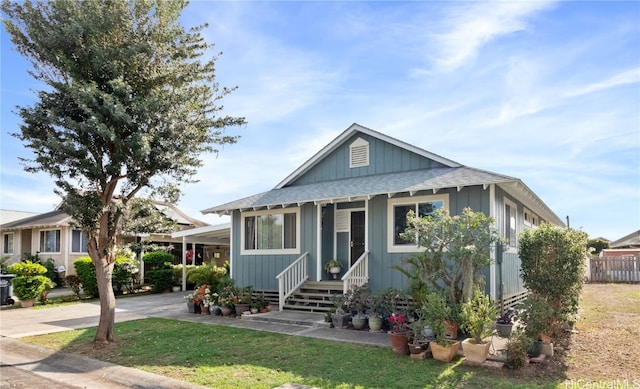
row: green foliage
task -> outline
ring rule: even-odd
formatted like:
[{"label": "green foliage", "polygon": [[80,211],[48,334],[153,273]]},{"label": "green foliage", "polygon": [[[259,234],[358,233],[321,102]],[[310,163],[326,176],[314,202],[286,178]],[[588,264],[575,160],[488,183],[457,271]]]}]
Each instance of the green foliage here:
[{"label": "green foliage", "polygon": [[52,258],[48,258],[43,265],[47,270],[45,274],[52,282],[56,280],[58,278],[57,273],[55,270],[55,262]]},{"label": "green foliage", "polygon": [[490,264],[490,246],[500,240],[498,232],[493,226],[494,220],[481,212],[476,212],[466,207],[460,215],[450,216],[446,210],[438,209],[431,215],[420,217],[411,212],[407,215],[407,227],[401,238],[416,242],[418,246],[424,249],[422,253],[411,256],[405,262],[408,267],[395,266],[394,268],[408,277],[411,283],[410,291],[416,300],[423,302],[426,290],[433,289],[449,292],[449,302],[454,303],[469,301],[472,295],[474,280],[479,274],[480,269]]},{"label": "green foliage", "polygon": [[66,276],[66,281],[69,286],[74,293],[78,300],[81,298],[80,292],[82,288],[82,284],[80,279],[78,276],[74,275],[70,275]]},{"label": "green foliage", "polygon": [[609,242],[601,239],[590,239],[589,241],[588,239],[587,247],[592,249],[591,254],[597,256],[598,256],[603,249],[607,249],[611,248]]},{"label": "green foliage", "polygon": [[518,369],[524,366],[528,357],[528,351],[532,345],[533,341],[522,329],[518,328],[512,331],[506,345],[507,363],[508,366],[513,369]]},{"label": "green foliage", "polygon": [[146,274],[150,284],[151,284],[155,293],[159,293],[169,288],[173,285],[173,270],[170,268],[161,269],[149,270]]},{"label": "green foliage", "polygon": [[519,255],[521,259],[521,276],[525,285],[531,292],[544,300],[554,313],[547,324],[549,329],[549,335],[554,336],[559,332],[562,323],[573,319],[578,310],[579,298],[584,281],[587,252],[587,234],[581,231],[556,227],[547,223],[543,223],[537,228],[524,231],[519,237]]},{"label": "green foliage", "polygon": [[169,253],[162,251],[157,251],[153,252],[145,253],[142,258],[143,262],[148,266],[150,270],[163,269],[172,269],[173,265],[173,255]]},{"label": "green foliage", "polygon": [[527,298],[521,305],[517,316],[521,323],[525,325],[527,336],[535,340],[538,340],[540,334],[551,334],[553,326],[557,324],[562,324],[558,320],[556,311],[550,306],[545,298],[540,295],[532,293]]},{"label": "green foliage", "polygon": [[50,279],[42,275],[22,275],[13,278],[12,283],[14,294],[21,300],[29,300],[38,298],[51,282]]},{"label": "green foliage", "polygon": [[188,271],[187,280],[194,283],[198,286],[205,284],[210,285],[211,289],[216,291],[220,289],[222,280],[227,274],[226,268],[217,266],[215,262],[211,261],[205,265],[195,266]]},{"label": "green foliage", "polygon": [[49,293],[56,285],[56,283],[52,281],[48,276],[47,278],[47,282],[45,283],[43,288],[38,297],[38,301],[42,304],[46,304],[48,300],[47,298]]},{"label": "green foliage", "polygon": [[431,291],[426,295],[425,303],[421,306],[419,315],[432,329],[436,338],[440,342],[446,342],[445,331],[445,323],[451,316],[451,307],[448,302],[446,296],[442,293],[435,291]]},{"label": "green foliage", "polygon": [[91,258],[89,257],[80,257],[73,263],[75,271],[82,285],[84,292],[84,294],[90,297],[98,297],[99,295],[95,267]]},{"label": "green foliage", "polygon": [[47,273],[47,268],[39,263],[33,262],[19,262],[8,266],[8,272],[12,274],[16,274],[18,276],[34,276],[43,275]]},{"label": "green foliage", "polygon": [[496,318],[498,315],[498,310],[496,306],[486,294],[476,287],[472,299],[468,302],[462,304],[461,315],[461,328],[470,333],[473,339],[473,343],[477,344],[481,344],[484,338],[490,335]]},{"label": "green foliage", "polygon": [[114,292],[133,292],[138,283],[139,265],[139,261],[134,258],[126,256],[115,257],[116,259],[113,270],[112,281]]}]

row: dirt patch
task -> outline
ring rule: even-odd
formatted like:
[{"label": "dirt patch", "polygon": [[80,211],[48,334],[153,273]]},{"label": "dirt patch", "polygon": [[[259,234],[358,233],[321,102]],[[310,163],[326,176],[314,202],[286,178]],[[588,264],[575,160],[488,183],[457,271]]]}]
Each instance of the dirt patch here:
[{"label": "dirt patch", "polygon": [[531,365],[523,369],[506,374],[518,381],[534,380],[538,382],[546,381],[565,384],[576,383],[583,385],[602,381],[618,385],[613,387],[631,388],[640,387],[640,349],[636,346],[640,338],[640,285],[612,284],[586,284],[581,297],[579,316],[574,326],[575,333],[567,332],[558,339],[554,339],[555,357],[546,360],[542,365]]}]

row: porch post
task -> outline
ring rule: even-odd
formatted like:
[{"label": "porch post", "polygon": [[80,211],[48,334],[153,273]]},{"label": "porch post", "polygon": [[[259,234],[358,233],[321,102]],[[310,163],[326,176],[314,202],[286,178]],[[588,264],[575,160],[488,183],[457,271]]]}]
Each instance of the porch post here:
[{"label": "porch post", "polygon": [[322,207],[321,203],[316,203],[317,223],[317,229],[316,240],[317,244],[316,257],[316,281],[321,281],[322,277],[322,216]]},{"label": "porch post", "polygon": [[[489,286],[490,298],[494,301],[496,301],[498,293],[498,268],[496,265],[498,255],[502,258],[502,253],[498,254],[497,249],[500,249],[499,245],[490,249],[490,258],[491,260],[489,270]],[[498,223],[496,212],[495,184],[490,184],[489,189],[490,205],[489,216],[493,218],[494,223]],[[500,285],[500,297],[502,300],[502,285]],[[500,283],[502,283],[502,277],[500,273]],[[502,268],[500,265],[500,272]]]},{"label": "porch post", "polygon": [[182,287],[182,291],[186,291],[186,250],[186,236],[183,235],[182,238]]}]

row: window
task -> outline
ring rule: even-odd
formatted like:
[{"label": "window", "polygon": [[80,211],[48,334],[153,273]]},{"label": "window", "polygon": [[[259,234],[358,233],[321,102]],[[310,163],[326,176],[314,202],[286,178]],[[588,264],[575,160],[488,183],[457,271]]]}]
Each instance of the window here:
[{"label": "window", "polygon": [[87,237],[85,232],[81,230],[72,230],[72,240],[71,249],[72,247],[71,253],[83,253],[87,252]]},{"label": "window", "polygon": [[523,221],[525,226],[530,227],[532,226],[532,214],[530,210],[526,208],[524,208],[523,211]]},{"label": "window", "polygon": [[363,167],[369,166],[369,144],[365,139],[359,138],[350,144],[350,168],[354,168]]},{"label": "window", "polygon": [[40,252],[47,253],[56,253],[60,252],[60,230],[46,230],[44,231],[40,231]]},{"label": "window", "polygon": [[289,212],[282,212],[278,213],[267,211],[252,212],[248,213],[243,217],[242,248],[243,253],[250,254],[289,254],[299,253],[299,210]]},{"label": "window", "polygon": [[407,227],[407,223],[406,218],[409,211],[412,210],[419,216],[426,216],[431,214],[437,209],[444,209],[448,210],[448,195],[424,196],[389,200],[388,211],[388,252],[409,252],[416,251],[417,247],[413,241],[403,239],[401,235]]},{"label": "window", "polygon": [[3,254],[13,254],[14,250],[14,234],[12,233],[7,233],[3,235]]},{"label": "window", "polygon": [[504,204],[504,235],[507,242],[506,244],[507,248],[515,248],[517,241],[517,208],[515,204],[509,200],[505,199]]}]

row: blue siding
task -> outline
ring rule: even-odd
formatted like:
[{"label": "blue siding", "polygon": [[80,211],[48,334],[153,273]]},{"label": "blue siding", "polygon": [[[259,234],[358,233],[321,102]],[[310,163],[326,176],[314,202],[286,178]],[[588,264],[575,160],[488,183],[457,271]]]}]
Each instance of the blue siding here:
[{"label": "blue siding", "polygon": [[309,252],[308,270],[310,279],[315,279],[316,271],[317,238],[316,240],[317,222],[316,207],[311,204],[306,204],[301,207],[300,218],[300,227],[301,231],[300,242],[300,254],[290,255],[240,255],[241,238],[240,233],[241,217],[240,212],[234,212],[233,219],[233,262],[232,262],[234,278],[237,286],[246,286],[251,285],[255,288],[276,290],[278,286],[276,276],[297,259],[303,252]]},{"label": "blue siding", "polygon": [[[420,155],[370,136],[361,133],[357,133],[340,146],[293,183],[290,185],[300,185],[369,175],[439,167],[443,165]],[[369,142],[369,167],[349,168],[349,145],[359,137]]]}]

